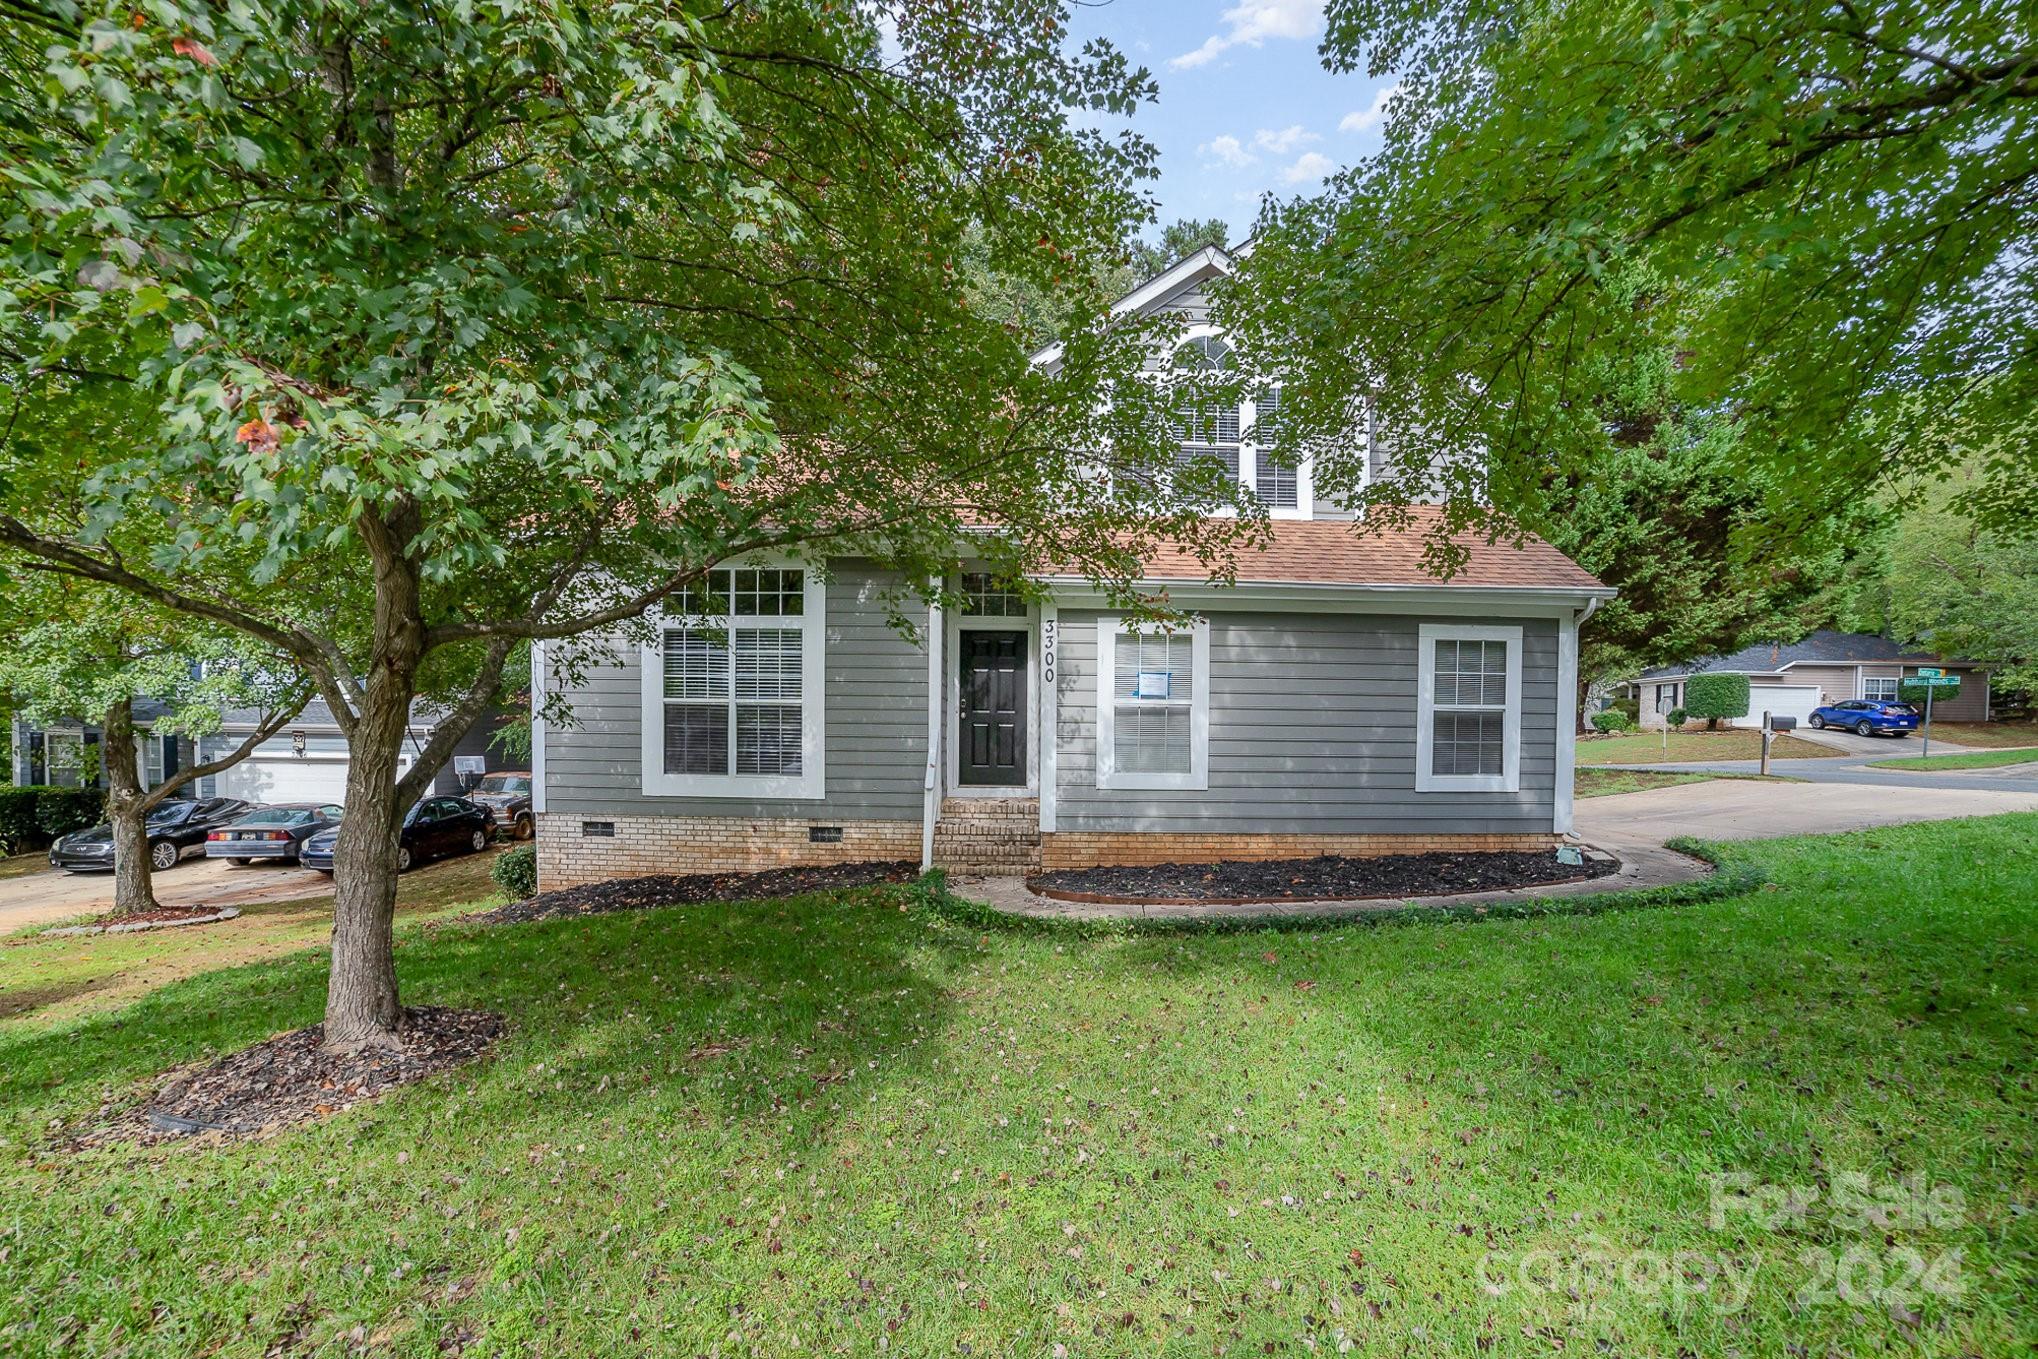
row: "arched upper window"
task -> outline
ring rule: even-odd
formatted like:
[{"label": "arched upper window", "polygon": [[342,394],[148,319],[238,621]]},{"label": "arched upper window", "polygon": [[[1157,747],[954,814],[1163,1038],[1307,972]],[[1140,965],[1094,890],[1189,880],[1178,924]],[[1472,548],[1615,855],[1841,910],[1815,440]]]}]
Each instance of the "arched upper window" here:
[{"label": "arched upper window", "polygon": [[[1238,475],[1241,432],[1240,407],[1237,401],[1202,401],[1182,411],[1178,463],[1188,463],[1201,458],[1213,458],[1223,463],[1233,478]],[[1175,350],[1175,365],[1179,370],[1192,373],[1219,373],[1229,371],[1232,365],[1231,347],[1221,338],[1213,335],[1191,338]]]}]

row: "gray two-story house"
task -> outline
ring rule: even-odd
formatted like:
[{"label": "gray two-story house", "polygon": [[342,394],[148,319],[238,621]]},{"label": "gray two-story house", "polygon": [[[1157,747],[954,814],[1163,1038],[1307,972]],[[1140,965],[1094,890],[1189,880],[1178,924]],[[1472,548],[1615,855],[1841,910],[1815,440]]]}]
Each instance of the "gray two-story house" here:
[{"label": "gray two-story house", "polygon": [[[704,621],[689,600],[674,600],[650,644],[620,643],[565,694],[575,721],[534,732],[540,882],[548,888],[619,876],[903,859],[968,871],[1460,849],[1546,849],[1570,831],[1579,619],[1614,593],[1550,546],[1468,543],[1469,561],[1446,583],[1421,567],[1422,514],[1402,532],[1366,526],[1315,492],[1310,463],[1283,468],[1254,447],[1251,400],[1196,454],[1218,456],[1270,509],[1272,543],[1238,562],[1236,585],[1216,588],[1188,554],[1150,561],[1146,575],[1196,620],[1172,633],[1136,630],[1082,579],[1042,578],[1028,599],[960,562],[961,610],[929,609],[911,637],[888,624],[887,601],[903,583],[858,560],[831,560],[824,573],[783,562],[747,561],[724,568],[712,592],[730,611]],[[1184,312],[1187,342],[1222,346],[1204,305],[1204,288],[1230,261],[1213,246],[1133,291],[1119,307]]]}]

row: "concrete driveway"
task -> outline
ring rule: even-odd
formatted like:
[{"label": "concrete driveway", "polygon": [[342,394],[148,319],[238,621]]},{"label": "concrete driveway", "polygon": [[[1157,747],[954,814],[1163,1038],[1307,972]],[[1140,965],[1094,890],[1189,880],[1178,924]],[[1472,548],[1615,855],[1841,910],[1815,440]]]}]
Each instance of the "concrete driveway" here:
[{"label": "concrete driveway", "polygon": [[[330,879],[317,871],[281,864],[234,867],[221,860],[190,858],[174,868],[154,874],[154,891],[161,905],[244,905],[318,895],[330,890]],[[113,904],[113,874],[70,874],[50,870],[0,882],[0,934],[108,910]]]},{"label": "concrete driveway", "polygon": [[[1831,728],[1817,729],[1801,726],[1790,733],[1793,737],[1842,751],[1848,754],[1878,760],[1919,754],[1923,743],[1918,733],[1901,737],[1879,736],[1861,736],[1854,732]],[[1970,748],[1935,738],[1931,743],[1934,755],[1959,753]]]},{"label": "concrete driveway", "polygon": [[[1577,801],[1574,822],[1580,838],[1626,857],[1629,850],[1661,846],[1665,840],[1682,836],[1721,840],[1756,839],[1801,834],[1826,834],[1913,822],[2038,810],[2038,781],[1996,782],[1962,779],[1957,787],[1929,781],[1933,775],[1887,775],[1857,782],[1769,783],[1730,778]],[[1793,766],[1820,765],[1827,761],[1790,761]]]}]

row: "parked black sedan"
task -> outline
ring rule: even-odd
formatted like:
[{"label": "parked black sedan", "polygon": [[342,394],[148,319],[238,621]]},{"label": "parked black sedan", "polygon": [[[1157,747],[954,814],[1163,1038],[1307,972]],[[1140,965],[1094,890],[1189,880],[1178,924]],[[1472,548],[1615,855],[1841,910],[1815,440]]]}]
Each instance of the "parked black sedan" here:
[{"label": "parked black sedan", "polygon": [[[167,800],[151,810],[145,821],[151,866],[158,871],[171,868],[188,853],[203,853],[209,832],[247,813],[253,805],[239,799],[216,798]],[[62,836],[51,845],[48,858],[53,866],[72,873],[113,871],[114,866],[112,825],[102,824]]]},{"label": "parked black sedan", "polygon": [[[398,871],[406,871],[415,864],[434,857],[481,852],[488,847],[492,818],[489,809],[463,797],[431,797],[420,800],[407,814],[400,831],[397,859]],[[328,873],[332,873],[339,830],[335,827],[321,831],[305,842],[300,861],[304,866]]]},{"label": "parked black sedan", "polygon": [[257,859],[298,860],[305,841],[320,831],[338,823],[343,809],[337,804],[293,803],[257,807],[229,824],[207,833],[206,852],[208,858],[224,858],[238,867]]}]

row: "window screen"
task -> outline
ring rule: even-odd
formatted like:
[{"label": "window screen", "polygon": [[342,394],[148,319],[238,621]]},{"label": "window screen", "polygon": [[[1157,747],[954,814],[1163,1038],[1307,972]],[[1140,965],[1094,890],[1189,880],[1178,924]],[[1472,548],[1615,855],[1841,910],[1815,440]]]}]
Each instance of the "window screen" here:
[{"label": "window screen", "polygon": [[[805,627],[797,621],[790,626],[755,626],[757,620],[803,618],[805,574],[797,569],[736,569],[713,572],[701,587],[680,598],[677,609],[723,626],[674,628],[663,631],[664,700],[664,773],[676,775],[798,775],[803,767],[805,701]],[[701,612],[725,601],[734,612],[717,616]]]},{"label": "window screen", "polygon": [[1431,758],[1433,775],[1501,776],[1505,770],[1505,727],[1507,694],[1508,644],[1500,640],[1435,639]]},{"label": "window screen", "polygon": [[1113,761],[1117,771],[1129,773],[1190,773],[1192,765],[1193,633],[1155,633],[1119,633],[1114,642]]},{"label": "window screen", "polygon": [[1271,446],[1278,441],[1281,391],[1277,388],[1256,398],[1254,427],[1256,495],[1269,508],[1297,508],[1299,501],[1299,481],[1297,468],[1277,459]]}]

